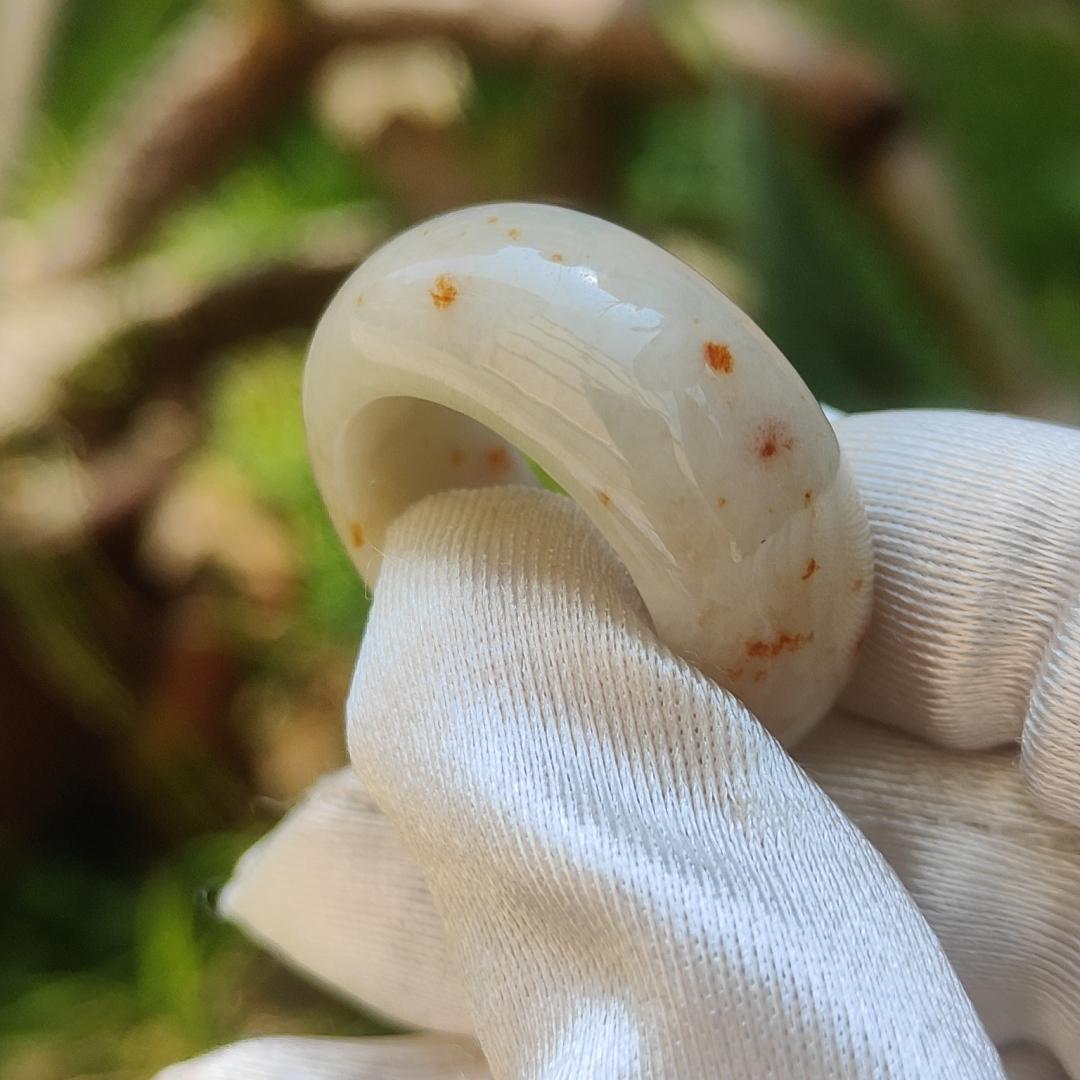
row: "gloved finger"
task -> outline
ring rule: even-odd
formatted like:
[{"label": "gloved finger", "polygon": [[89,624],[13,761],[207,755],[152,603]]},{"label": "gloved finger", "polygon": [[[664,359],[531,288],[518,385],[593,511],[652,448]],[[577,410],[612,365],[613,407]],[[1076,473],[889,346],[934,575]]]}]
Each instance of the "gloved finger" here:
[{"label": "gloved finger", "polygon": [[949,752],[873,723],[835,715],[813,732],[795,751],[799,762],[890,862],[932,927],[992,1038],[1000,1045],[1026,1039],[1049,1047],[1072,1075],[1080,1077],[1080,846],[1075,828],[1045,816],[1027,796],[1012,753],[1001,750],[976,753]]},{"label": "gloved finger", "polygon": [[875,609],[856,672],[842,700],[848,709],[951,747],[976,750],[1022,739],[1022,766],[1033,794],[1047,811],[1080,825],[1080,431],[1022,419],[962,412],[904,411],[850,416],[837,422],[836,430],[868,512],[875,548]]},{"label": "gloved finger", "polygon": [[154,1080],[489,1080],[490,1074],[474,1041],[446,1036],[418,1035],[412,1036],[347,1039],[284,1037],[254,1038],[219,1048],[199,1057],[169,1067],[159,1073]]},{"label": "gloved finger", "polygon": [[277,827],[244,855],[219,900],[220,911],[274,954],[352,1000],[409,1026],[469,1034],[472,1026],[458,970],[448,956],[444,934],[416,865],[405,859],[391,823],[376,810],[351,769],[324,776]]},{"label": "gloved finger", "polygon": [[[797,751],[802,763],[862,829],[883,848],[937,934],[993,1038],[1010,1044],[1002,1056],[1009,1080],[1054,1080],[1065,1075],[1056,1059],[1030,1041],[1050,1041],[1059,1016],[1077,1017],[1075,969],[1080,928],[1069,928],[1069,898],[1080,894],[1080,852],[1063,831],[1030,806],[1010,757],[1001,753],[955,754],[936,750],[902,735],[838,715]],[[391,1015],[407,1014],[410,994],[418,1002],[435,993],[439,1002],[460,1001],[465,992],[420,872],[349,769],[323,779],[275,831],[242,861],[225,893],[227,912],[281,956],[328,979],[319,962],[310,960],[312,946],[332,950],[344,987],[368,1003],[384,971],[400,986]],[[1063,968],[1057,977],[1033,979],[1047,959]],[[1046,988],[1071,988],[1071,993],[1044,1008]],[[347,842],[356,833],[376,835],[378,841]],[[1072,931],[1063,941],[1053,935],[1054,926]],[[1025,892],[1025,903],[1011,901],[1017,889]],[[372,897],[371,882],[384,883]],[[284,935],[288,951],[276,939]]]},{"label": "gloved finger", "polygon": [[495,1076],[1000,1076],[1000,1062],[932,933],[882,859],[738,702],[658,644],[625,571],[577,506],[555,495],[522,489],[490,489],[431,496],[403,513],[388,530],[382,570],[349,701],[349,751],[367,789],[392,820],[429,885],[466,981],[478,1035]]}]

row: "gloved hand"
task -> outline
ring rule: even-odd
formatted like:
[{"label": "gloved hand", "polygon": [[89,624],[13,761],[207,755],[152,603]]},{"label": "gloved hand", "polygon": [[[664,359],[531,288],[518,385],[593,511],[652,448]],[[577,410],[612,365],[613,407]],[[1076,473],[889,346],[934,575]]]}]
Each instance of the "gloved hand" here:
[{"label": "gloved hand", "polygon": [[1013,1077],[1080,1075],[1080,433],[1031,422],[970,414],[910,412],[849,417],[836,425],[870,515],[876,550],[875,614],[858,669],[838,711],[794,750],[801,769],[741,705],[659,645],[627,575],[579,510],[562,497],[519,488],[437,495],[411,508],[393,525],[348,707],[353,769],[326,779],[242,862],[222,899],[223,910],[278,953],[336,989],[409,1025],[453,1034],[351,1041],[255,1040],[168,1070],[173,1077],[530,1077],[1000,1077],[997,1043]]}]

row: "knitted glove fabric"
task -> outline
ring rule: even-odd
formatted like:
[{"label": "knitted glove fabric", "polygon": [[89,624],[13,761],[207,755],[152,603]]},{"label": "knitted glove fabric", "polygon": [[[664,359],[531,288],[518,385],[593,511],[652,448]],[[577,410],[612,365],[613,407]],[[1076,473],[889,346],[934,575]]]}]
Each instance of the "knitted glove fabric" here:
[{"label": "knitted glove fabric", "polygon": [[[1080,1077],[1080,646],[1080,435],[1048,424],[975,414],[903,412],[848,417],[834,421],[870,516],[876,555],[875,615],[843,707],[899,731],[837,713],[794,750],[812,783],[739,704],[658,645],[628,577],[583,517],[566,499],[517,489],[444,495],[415,506],[394,525],[348,709],[354,767],[328,779],[241,862],[222,909],[281,955],[345,994],[410,1025],[478,1035],[494,1076],[996,1076],[1001,1067],[970,1004],[1015,1078]],[[365,1076],[366,1040],[337,1072],[279,1072],[289,1040],[258,1040],[216,1052],[182,1068],[232,1068],[231,1076]],[[402,1064],[432,1047],[378,1040]],[[908,894],[849,820],[885,855]],[[435,1075],[473,1075],[455,1063]]]},{"label": "knitted glove fabric", "polygon": [[349,704],[349,745],[358,773],[421,867],[460,962],[478,1036],[495,1076],[998,1075],[998,1060],[934,937],[882,859],[739,703],[658,644],[627,574],[573,503],[548,493],[503,488],[426,499],[395,522]]}]

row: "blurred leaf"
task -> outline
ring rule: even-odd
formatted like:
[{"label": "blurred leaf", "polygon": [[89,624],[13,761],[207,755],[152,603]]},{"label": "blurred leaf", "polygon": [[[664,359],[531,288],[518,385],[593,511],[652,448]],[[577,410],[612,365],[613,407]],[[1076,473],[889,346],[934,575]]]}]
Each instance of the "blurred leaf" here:
[{"label": "blurred leaf", "polygon": [[195,839],[158,863],[140,886],[126,876],[110,878],[98,868],[37,855],[22,860],[0,882],[0,898],[7,917],[0,927],[0,1070],[6,1080],[49,1080],[61,1076],[107,1073],[111,1080],[142,1080],[154,1070],[228,1040],[256,1033],[356,1035],[381,1032],[386,1028],[306,985],[260,952],[214,912],[215,898],[237,859],[253,840],[252,834],[227,832]]},{"label": "blurred leaf", "polygon": [[144,63],[148,55],[197,4],[197,0],[140,0],[136,5],[124,0],[69,0],[65,5],[42,111],[58,128],[73,137],[94,121],[99,110]]},{"label": "blurred leaf", "polygon": [[27,558],[0,563],[0,593],[18,627],[22,648],[34,659],[33,666],[46,675],[56,696],[74,704],[88,724],[105,734],[116,734],[131,727],[135,720],[136,697],[117,671],[104,647],[90,611],[83,606],[81,593],[64,582],[55,560]]},{"label": "blurred leaf", "polygon": [[751,103],[741,95],[716,91],[703,96],[663,101],[645,106],[636,127],[632,150],[622,174],[621,197],[625,218],[647,231],[679,225],[700,229],[713,238],[738,248],[745,243],[754,207],[752,146],[760,119]]},{"label": "blurred leaf", "polygon": [[298,243],[310,212],[354,205],[377,195],[374,182],[358,171],[356,164],[330,143],[305,107],[295,110],[215,185],[214,189],[170,217],[153,246],[175,269],[200,280],[238,268],[247,263],[286,253]]},{"label": "blurred leaf", "polygon": [[929,317],[903,263],[851,199],[849,188],[790,130],[777,130],[753,100],[741,94],[715,91],[704,97],[663,102],[645,108],[624,174],[622,197],[627,219],[654,233],[677,224],[695,228],[744,260],[762,298],[761,323],[819,396],[838,406],[852,409],[925,400],[956,403],[965,400],[964,382],[944,350],[940,331]]},{"label": "blurred leaf", "polygon": [[136,954],[138,986],[142,1005],[174,1023],[198,1044],[212,1043],[221,1029],[204,994],[204,973],[208,953],[218,939],[233,933],[215,918],[210,900],[226,879],[233,864],[251,838],[219,833],[186,846],[179,854],[152,874],[141,888],[136,913]]},{"label": "blurred leaf", "polygon": [[302,356],[298,350],[279,343],[223,361],[213,390],[207,453],[231,461],[249,478],[258,497],[281,516],[293,533],[302,566],[302,617],[309,633],[355,642],[362,629],[368,602],[366,591],[330,524],[313,479],[307,459],[301,411]]},{"label": "blurred leaf", "polygon": [[27,165],[21,169],[15,201],[24,211],[37,207],[58,194],[76,162],[79,146],[94,135],[110,103],[142,68],[157,48],[168,48],[168,35],[196,5],[199,0],[141,0],[134,4],[126,0],[68,0],[62,7],[56,42],[50,62],[41,108],[35,122],[27,154]]},{"label": "blurred leaf", "polygon": [[770,138],[763,148],[758,263],[766,298],[763,325],[821,399],[848,410],[927,403],[958,405],[972,400],[963,372],[950,360],[941,329],[930,316],[905,263],[888,244],[876,225],[852,202],[845,188],[810,149],[789,138]]}]

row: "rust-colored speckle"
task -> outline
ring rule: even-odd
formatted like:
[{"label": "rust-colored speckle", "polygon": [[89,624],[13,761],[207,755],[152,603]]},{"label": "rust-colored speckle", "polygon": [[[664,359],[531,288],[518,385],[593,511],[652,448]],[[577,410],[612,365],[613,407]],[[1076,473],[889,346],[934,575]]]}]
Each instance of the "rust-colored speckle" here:
[{"label": "rust-colored speckle", "polygon": [[609,494],[602,490],[597,490],[597,497],[602,506],[608,507],[611,502],[611,498]]},{"label": "rust-colored speckle", "polygon": [[491,224],[496,224],[499,218],[495,215],[491,215],[486,219],[486,223]]},{"label": "rust-colored speckle", "polygon": [[550,260],[557,263],[564,263],[564,257],[562,253],[558,252],[555,252],[550,255]]},{"label": "rust-colored speckle", "polygon": [[459,466],[463,464],[465,460],[465,452],[459,448],[455,448],[451,451],[450,458],[451,465]]},{"label": "rust-colored speckle", "polygon": [[814,640],[814,631],[807,634],[788,634],[783,631],[771,640],[757,640],[746,643],[746,655],[753,658],[774,658],[784,651],[797,651]]},{"label": "rust-colored speckle", "polygon": [[365,537],[363,528],[361,524],[353,521],[350,525],[350,535],[351,541],[354,547],[359,548],[363,546],[365,542]]},{"label": "rust-colored speckle", "polygon": [[757,457],[764,461],[775,459],[784,451],[791,451],[795,445],[795,440],[786,424],[779,420],[773,419],[765,422],[760,426],[756,434],[754,446]]},{"label": "rust-colored speckle", "polygon": [[497,474],[505,472],[510,466],[510,457],[506,447],[500,445],[490,448],[486,455],[486,461],[491,471]]},{"label": "rust-colored speckle", "polygon": [[355,305],[359,307],[363,305],[364,301],[363,294],[358,294],[355,301]]},{"label": "rust-colored speckle", "polygon": [[809,489],[803,492],[803,498],[804,506],[810,506],[813,500],[813,491]]},{"label": "rust-colored speckle", "polygon": [[757,669],[752,676],[754,683],[759,683],[764,681],[767,675],[766,669]]},{"label": "rust-colored speckle", "polygon": [[436,308],[444,309],[450,306],[456,299],[458,295],[458,288],[453,278],[448,274],[443,274],[438,276],[430,293],[433,302]]},{"label": "rust-colored speckle", "polygon": [[862,632],[854,642],[851,648],[849,661],[853,663],[859,655],[866,639],[866,632]]},{"label": "rust-colored speckle", "polygon": [[718,497],[716,501],[716,505],[718,509],[723,509],[727,504],[728,500],[724,497]]},{"label": "rust-colored speckle", "polygon": [[507,229],[507,234],[509,238],[515,240],[519,239],[521,235],[521,231],[517,228],[511,228]]},{"label": "rust-colored speckle", "polygon": [[801,580],[805,581],[812,577],[818,568],[818,564],[814,558],[811,558],[801,576]]},{"label": "rust-colored speckle", "polygon": [[703,346],[703,352],[707,366],[713,371],[719,374],[730,374],[733,368],[733,356],[729,347],[714,341],[707,341]]},{"label": "rust-colored speckle", "polygon": [[727,668],[726,673],[729,680],[738,680],[744,673],[744,668],[741,666],[734,668]]},{"label": "rust-colored speckle", "polygon": [[864,582],[862,576],[853,580],[851,587],[851,591],[856,594],[861,592],[863,588]]}]

